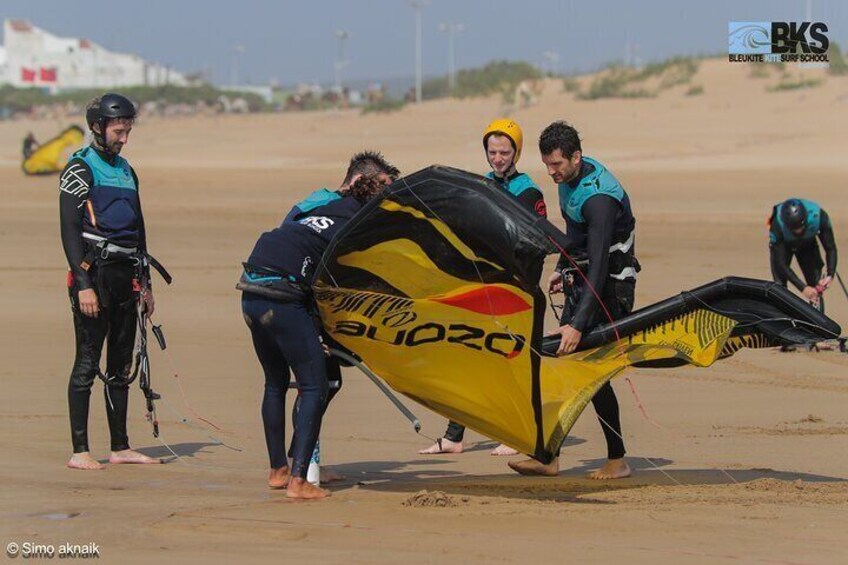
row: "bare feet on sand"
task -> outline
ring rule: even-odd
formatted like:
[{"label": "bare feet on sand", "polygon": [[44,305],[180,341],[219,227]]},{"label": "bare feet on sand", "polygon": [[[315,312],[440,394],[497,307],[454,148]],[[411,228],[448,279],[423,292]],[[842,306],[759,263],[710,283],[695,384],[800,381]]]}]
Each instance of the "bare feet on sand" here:
[{"label": "bare feet on sand", "polygon": [[462,442],[454,442],[446,438],[440,438],[430,447],[419,451],[418,453],[423,455],[446,454],[457,454],[462,453],[464,449]]},{"label": "bare feet on sand", "polygon": [[308,482],[304,478],[298,477],[292,477],[286,490],[286,496],[290,498],[301,499],[322,499],[330,496],[330,492],[319,487],[315,486]]},{"label": "bare feet on sand", "polygon": [[631,469],[623,457],[619,459],[611,459],[599,469],[588,474],[587,473],[587,478],[597,480],[618,479],[630,476],[632,473]]},{"label": "bare feet on sand", "polygon": [[161,464],[163,460],[149,457],[131,449],[119,451],[110,453],[109,462],[112,464]]},{"label": "bare feet on sand", "polygon": [[504,444],[499,444],[495,449],[490,452],[490,455],[495,456],[514,456],[519,454],[518,451]]},{"label": "bare feet on sand", "polygon": [[513,461],[507,462],[510,468],[522,475],[549,476],[557,476],[559,471],[559,462],[557,458],[548,464],[544,464],[534,459],[528,459],[521,461]]},{"label": "bare feet on sand", "polygon": [[322,466],[320,472],[320,479],[321,483],[327,483],[343,481],[347,479],[347,478],[344,474],[338,473],[326,467]]},{"label": "bare feet on sand", "polygon": [[268,482],[268,486],[272,489],[285,489],[289,483],[290,477],[290,470],[288,466],[284,467],[278,468],[271,468],[269,473]]},{"label": "bare feet on sand", "polygon": [[79,453],[74,453],[67,464],[67,468],[82,470],[100,470],[105,469],[106,466],[94,459],[89,452],[83,452]]}]

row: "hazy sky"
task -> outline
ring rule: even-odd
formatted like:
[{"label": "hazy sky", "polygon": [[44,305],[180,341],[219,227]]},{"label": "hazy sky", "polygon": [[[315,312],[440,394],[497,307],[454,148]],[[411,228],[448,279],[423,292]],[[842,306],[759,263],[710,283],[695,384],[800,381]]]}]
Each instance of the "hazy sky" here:
[{"label": "hazy sky", "polygon": [[[231,81],[235,45],[245,46],[238,65],[241,82],[264,83],[273,78],[285,85],[303,81],[331,82],[337,48],[336,29],[350,32],[345,48],[349,64],[342,75],[347,79],[372,79],[414,75],[415,47],[414,12],[408,0],[142,0],[136,2],[93,0],[0,0],[0,17],[26,18],[38,26],[60,36],[86,37],[112,50],[136,53],[148,59],[170,65],[183,72],[207,69],[217,84]],[[727,21],[802,21],[809,0],[712,0],[706,1],[662,0],[620,1],[604,0],[431,0],[423,10],[424,74],[446,74],[447,64],[447,35],[438,31],[439,23],[463,23],[466,29],[455,37],[457,68],[475,67],[494,59],[524,60],[541,66],[546,50],[560,53],[559,71],[590,70],[612,60],[624,60],[628,42],[635,46],[632,53],[645,62],[680,54],[727,53]],[[829,37],[845,48],[848,37],[848,2],[841,0],[812,0],[812,19],[824,21],[830,27]]]}]

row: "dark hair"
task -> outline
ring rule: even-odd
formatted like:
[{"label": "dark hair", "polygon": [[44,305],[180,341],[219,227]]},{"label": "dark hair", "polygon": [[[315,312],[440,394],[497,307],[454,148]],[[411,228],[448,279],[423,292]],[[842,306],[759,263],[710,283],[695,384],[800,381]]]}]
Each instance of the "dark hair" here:
[{"label": "dark hair", "polygon": [[357,153],[352,157],[344,179],[343,184],[348,184],[354,176],[358,174],[365,175],[379,175],[381,172],[387,175],[394,181],[399,177],[400,173],[399,169],[390,164],[380,152],[376,151],[367,150]]},{"label": "dark hair", "polygon": [[376,174],[370,175],[362,175],[351,185],[347,194],[357,199],[360,203],[364,204],[380,194],[387,187],[378,179]]},{"label": "dark hair", "polygon": [[565,121],[555,121],[545,128],[541,134],[539,140],[539,150],[542,155],[549,155],[559,148],[564,158],[571,158],[576,151],[582,151],[581,141],[576,129]]}]

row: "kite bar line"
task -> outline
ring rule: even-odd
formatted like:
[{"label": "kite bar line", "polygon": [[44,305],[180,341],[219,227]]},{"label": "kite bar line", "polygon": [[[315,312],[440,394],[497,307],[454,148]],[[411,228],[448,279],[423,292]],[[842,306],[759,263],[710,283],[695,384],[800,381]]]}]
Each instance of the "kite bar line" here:
[{"label": "kite bar line", "polygon": [[330,348],[330,354],[339,358],[351,364],[356,367],[372,381],[380,390],[411,423],[416,433],[420,433],[421,427],[420,421],[392,392],[367,366],[348,354],[336,349]]},{"label": "kite bar line", "polygon": [[843,280],[839,272],[836,272],[835,274],[838,281],[847,299],[848,299],[848,289],[843,281]]}]

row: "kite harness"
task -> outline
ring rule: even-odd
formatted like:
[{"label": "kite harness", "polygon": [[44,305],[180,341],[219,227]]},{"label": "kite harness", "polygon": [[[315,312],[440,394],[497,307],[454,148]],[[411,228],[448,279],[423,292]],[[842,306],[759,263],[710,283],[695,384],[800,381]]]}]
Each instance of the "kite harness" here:
[{"label": "kite harness", "polygon": [[[145,297],[150,290],[150,267],[156,270],[167,284],[172,284],[172,277],[160,262],[147,253],[136,248],[127,248],[111,243],[107,239],[87,234],[83,236],[93,242],[86,260],[89,264],[106,264],[110,262],[130,261],[135,268],[132,283],[137,315],[137,327],[133,368],[127,375],[106,375],[98,366],[97,375],[107,385],[131,385],[137,378],[146,402],[146,418],[152,425],[154,437],[159,438],[159,425],[154,402],[162,397],[152,389],[147,342],[147,326],[149,319],[145,303]],[[161,325],[151,325],[151,329],[161,350],[165,350],[167,345]],[[98,278],[102,270],[98,268]]]}]

